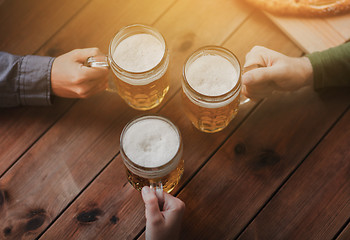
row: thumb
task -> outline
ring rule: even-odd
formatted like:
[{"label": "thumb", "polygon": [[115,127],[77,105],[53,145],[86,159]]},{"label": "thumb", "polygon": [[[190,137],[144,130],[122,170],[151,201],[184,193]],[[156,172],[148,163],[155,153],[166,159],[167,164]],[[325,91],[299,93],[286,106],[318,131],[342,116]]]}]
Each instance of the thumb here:
[{"label": "thumb", "polygon": [[247,72],[243,74],[242,79],[243,84],[247,86],[250,86],[258,84],[262,84],[277,80],[281,77],[280,76],[278,71],[275,67],[271,66],[273,67],[264,67],[256,68]]},{"label": "thumb", "polygon": [[146,186],[142,188],[142,197],[145,204],[145,213],[147,221],[160,221],[164,219],[163,216],[160,211],[158,203],[158,199],[154,192],[147,186]]}]

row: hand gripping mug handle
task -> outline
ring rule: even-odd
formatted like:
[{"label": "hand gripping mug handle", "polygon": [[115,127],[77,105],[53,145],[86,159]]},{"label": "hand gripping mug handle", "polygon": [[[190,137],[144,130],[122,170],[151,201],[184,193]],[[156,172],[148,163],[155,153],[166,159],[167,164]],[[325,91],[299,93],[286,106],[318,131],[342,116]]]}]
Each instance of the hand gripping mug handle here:
[{"label": "hand gripping mug handle", "polygon": [[91,56],[87,58],[84,65],[90,67],[108,67],[109,69],[108,56],[104,55],[99,55],[101,56]]},{"label": "hand gripping mug handle", "polygon": [[[254,65],[250,65],[243,68],[243,74],[249,71],[257,68],[262,67],[262,65],[258,64],[252,64]],[[251,99],[246,97],[242,95],[240,97],[240,105],[242,105],[251,101]]]},{"label": "hand gripping mug handle", "polygon": [[[88,67],[106,67],[110,68],[107,55],[101,55],[97,56],[91,56],[87,58],[84,65]],[[116,88],[113,82],[109,79],[108,86],[106,89],[107,91],[112,92],[117,92]]]},{"label": "hand gripping mug handle", "polygon": [[164,197],[163,186],[161,182],[159,181],[160,182],[152,181],[151,179],[150,183],[150,187],[155,193],[158,199],[158,204],[161,211],[162,211],[164,204],[164,200],[165,202]]}]

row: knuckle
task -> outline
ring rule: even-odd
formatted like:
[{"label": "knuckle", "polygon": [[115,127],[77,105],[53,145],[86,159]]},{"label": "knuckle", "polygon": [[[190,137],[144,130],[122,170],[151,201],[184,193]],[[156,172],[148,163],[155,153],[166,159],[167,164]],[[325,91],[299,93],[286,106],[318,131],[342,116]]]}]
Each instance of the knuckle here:
[{"label": "knuckle", "polygon": [[153,217],[150,221],[153,226],[159,226],[163,225],[163,219],[160,217]]},{"label": "knuckle", "polygon": [[176,211],[181,212],[183,212],[185,209],[185,203],[179,199],[177,199],[176,206]]},{"label": "knuckle", "polygon": [[265,50],[266,52],[266,48],[262,46],[257,45],[255,46],[251,49],[250,54],[254,54],[252,55],[257,54],[264,52]]},{"label": "knuckle", "polygon": [[183,209],[184,211],[186,207],[184,202],[182,201],[180,201],[179,204],[179,209],[183,211]]},{"label": "knuckle", "polygon": [[153,196],[154,195],[150,196],[149,200],[148,198],[148,203],[153,206],[153,205],[157,205],[158,204],[158,200],[156,196],[155,195]]},{"label": "knuckle", "polygon": [[92,56],[95,56],[100,55],[100,52],[99,48],[95,47],[93,47],[92,49],[91,47],[91,52]]},{"label": "knuckle", "polygon": [[158,200],[156,196],[152,194],[151,196],[151,194],[149,195],[148,195],[146,199],[144,199],[146,206],[151,208],[152,207],[158,204]]},{"label": "knuckle", "polygon": [[79,56],[80,52],[80,49],[75,49],[70,52],[74,57],[75,57]]},{"label": "knuckle", "polygon": [[76,75],[72,78],[72,80],[73,84],[78,85],[82,84],[83,83],[85,79],[82,75],[78,74]]},{"label": "knuckle", "polygon": [[86,98],[88,97],[87,93],[87,89],[86,89],[83,87],[77,87],[75,91],[77,95],[81,98]]}]

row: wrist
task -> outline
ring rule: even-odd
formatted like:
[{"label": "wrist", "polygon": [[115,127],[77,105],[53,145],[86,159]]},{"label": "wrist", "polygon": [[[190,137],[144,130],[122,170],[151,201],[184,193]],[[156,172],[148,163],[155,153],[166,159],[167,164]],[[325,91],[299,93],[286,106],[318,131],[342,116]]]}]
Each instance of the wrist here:
[{"label": "wrist", "polygon": [[313,79],[313,69],[310,61],[309,58],[304,56],[304,57],[299,58],[300,63],[301,77],[303,80],[303,85],[306,86],[312,85]]}]

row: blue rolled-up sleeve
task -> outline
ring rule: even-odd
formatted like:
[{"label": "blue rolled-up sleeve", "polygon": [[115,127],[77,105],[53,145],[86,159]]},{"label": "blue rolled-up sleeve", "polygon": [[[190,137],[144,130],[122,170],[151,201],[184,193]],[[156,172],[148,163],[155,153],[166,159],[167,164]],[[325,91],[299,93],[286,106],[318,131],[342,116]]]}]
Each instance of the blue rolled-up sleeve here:
[{"label": "blue rolled-up sleeve", "polygon": [[35,56],[31,55],[23,56],[18,56],[3,52],[0,52],[0,107],[31,106],[47,106],[52,104],[51,97],[51,71],[54,58],[50,57]]}]

